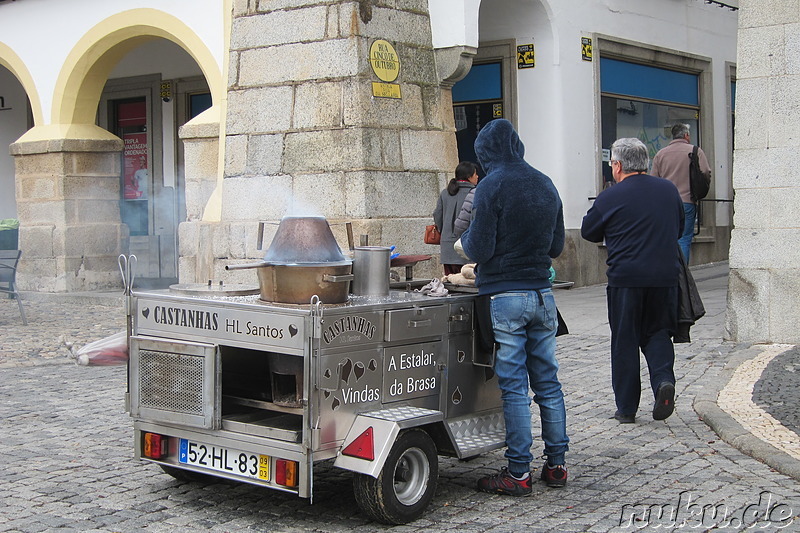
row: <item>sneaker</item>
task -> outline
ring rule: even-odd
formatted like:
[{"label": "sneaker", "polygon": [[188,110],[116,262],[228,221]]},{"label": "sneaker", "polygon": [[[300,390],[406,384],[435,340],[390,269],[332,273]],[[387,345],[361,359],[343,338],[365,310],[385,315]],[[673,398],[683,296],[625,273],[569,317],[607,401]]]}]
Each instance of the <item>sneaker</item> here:
[{"label": "sneaker", "polygon": [[635,414],[624,414],[617,411],[614,416],[614,420],[615,419],[621,424],[631,424],[635,423]]},{"label": "sneaker", "polygon": [[542,468],[541,479],[546,483],[548,487],[559,488],[564,487],[567,481],[568,475],[567,469],[565,465],[560,465],[550,466],[546,460]]},{"label": "sneaker", "polygon": [[477,488],[481,491],[485,492],[515,496],[526,496],[532,494],[532,485],[530,474],[525,479],[520,480],[513,477],[506,467],[503,467],[498,474],[491,475],[486,477],[480,478],[477,483]]},{"label": "sneaker", "polygon": [[657,389],[655,404],[653,410],[653,420],[663,420],[669,417],[673,413],[674,409],[675,389],[674,384],[667,382],[662,382]]}]

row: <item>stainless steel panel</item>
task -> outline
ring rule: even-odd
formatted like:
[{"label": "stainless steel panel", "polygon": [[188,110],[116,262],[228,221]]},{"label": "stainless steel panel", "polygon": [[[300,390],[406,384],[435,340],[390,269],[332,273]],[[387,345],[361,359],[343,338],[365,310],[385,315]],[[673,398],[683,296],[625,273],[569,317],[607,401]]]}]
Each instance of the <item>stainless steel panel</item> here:
[{"label": "stainless steel panel", "polygon": [[473,300],[465,300],[449,304],[449,333],[472,332],[474,322],[473,309]]},{"label": "stainless steel panel", "polygon": [[458,419],[447,420],[446,426],[452,441],[455,445],[457,456],[461,458],[471,457],[483,453],[505,446],[505,428],[502,410],[469,415]]},{"label": "stainless steel panel", "polygon": [[361,312],[355,312],[358,310],[352,310],[347,315],[341,316],[328,313],[321,329],[321,340],[323,347],[352,346],[358,346],[366,344],[379,342],[383,339],[384,331],[383,311]]},{"label": "stainless steel panel", "polygon": [[441,389],[441,374],[440,365],[446,361],[446,355],[443,351],[445,345],[441,342],[429,342],[385,348],[383,362],[383,373],[382,398],[384,403],[407,400],[429,396],[439,396]]},{"label": "stainless steel panel", "polygon": [[419,339],[426,337],[446,334],[448,330],[448,305],[437,305],[435,306],[416,306],[411,308],[387,310],[386,315],[386,330],[385,335],[386,341],[393,341]]},{"label": "stainless steel panel", "polygon": [[292,442],[299,443],[302,436],[301,417],[286,414],[275,416],[263,412],[253,412],[235,415],[226,415],[222,422],[223,429],[250,435],[257,435]]},{"label": "stainless steel panel", "polygon": [[453,336],[449,339],[447,365],[447,386],[445,399],[446,404],[445,411],[448,419],[502,406],[498,384],[493,369],[473,364],[472,352],[473,348],[473,335],[471,332]]},{"label": "stainless steel panel", "polygon": [[221,398],[218,372],[219,354],[216,346],[207,344],[166,342],[140,337],[131,337],[130,372],[131,416],[156,421],[178,423],[199,428],[214,429],[220,427],[221,411],[220,404]]},{"label": "stainless steel panel", "polygon": [[154,299],[142,297],[136,299],[135,320],[135,333],[141,335],[149,335],[168,338],[198,339],[212,341],[217,344],[222,344],[275,351],[289,351],[302,352],[307,338],[305,327],[306,321],[303,315],[276,312],[266,312],[256,309],[226,305],[216,300],[187,298]]}]

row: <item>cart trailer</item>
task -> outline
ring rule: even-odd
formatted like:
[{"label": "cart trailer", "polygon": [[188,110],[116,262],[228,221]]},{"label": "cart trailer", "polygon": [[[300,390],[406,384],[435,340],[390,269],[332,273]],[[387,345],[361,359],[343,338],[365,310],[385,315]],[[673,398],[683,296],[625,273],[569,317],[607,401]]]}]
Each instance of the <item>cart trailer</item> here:
[{"label": "cart trailer", "polygon": [[158,464],[167,473],[182,480],[204,474],[253,484],[313,499],[314,463],[333,459],[333,466],[354,472],[354,494],[361,510],[376,520],[392,524],[406,523],[421,516],[435,493],[438,473],[438,455],[467,458],[504,446],[505,436],[500,395],[490,357],[476,346],[475,294],[453,294],[443,297],[429,297],[409,289],[378,296],[349,296],[345,302],[325,306],[316,296],[304,305],[265,302],[256,295],[219,291],[191,292],[164,290],[131,293],[128,299],[130,350],[127,406],[133,419],[135,457]]}]

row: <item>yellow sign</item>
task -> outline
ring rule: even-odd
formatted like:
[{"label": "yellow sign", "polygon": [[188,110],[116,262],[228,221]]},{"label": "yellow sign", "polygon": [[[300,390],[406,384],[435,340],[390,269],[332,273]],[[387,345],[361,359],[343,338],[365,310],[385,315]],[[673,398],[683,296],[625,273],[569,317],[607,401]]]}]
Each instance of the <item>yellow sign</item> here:
[{"label": "yellow sign", "polygon": [[582,37],[581,39],[582,59],[586,61],[592,61],[592,39],[590,38]]},{"label": "yellow sign", "polygon": [[374,97],[401,99],[401,94],[400,85],[398,84],[381,83],[377,82],[372,82],[372,93]]},{"label": "yellow sign", "polygon": [[526,44],[524,45],[518,45],[517,49],[518,69],[533,68],[535,65],[534,44]]},{"label": "yellow sign", "polygon": [[376,40],[371,44],[369,55],[369,61],[374,72],[379,79],[385,82],[392,82],[398,78],[400,67],[400,61],[395,50],[391,44],[384,40]]},{"label": "yellow sign", "polygon": [[503,104],[501,103],[496,103],[492,105],[492,114],[493,118],[502,118],[503,116]]}]

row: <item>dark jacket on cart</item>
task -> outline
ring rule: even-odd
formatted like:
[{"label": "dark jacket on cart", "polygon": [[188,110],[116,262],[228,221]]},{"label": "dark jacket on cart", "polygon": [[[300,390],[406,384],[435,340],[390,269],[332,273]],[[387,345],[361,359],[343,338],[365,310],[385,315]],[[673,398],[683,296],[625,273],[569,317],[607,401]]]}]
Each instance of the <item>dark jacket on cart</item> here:
[{"label": "dark jacket on cart", "polygon": [[[525,162],[522,156],[524,148],[511,123],[504,119],[496,119],[485,125],[475,145],[476,154],[486,174],[475,190],[472,222],[461,238],[464,251],[471,260],[477,263],[476,282],[480,294],[494,294],[511,290],[532,290],[551,287],[550,272],[551,260],[562,252],[565,240],[562,203],[555,187],[548,177]],[[524,217],[504,216],[514,212],[527,213]]]}]

